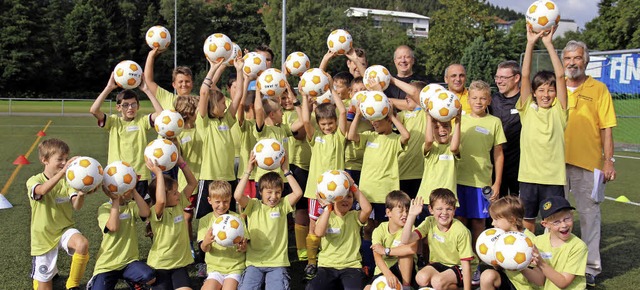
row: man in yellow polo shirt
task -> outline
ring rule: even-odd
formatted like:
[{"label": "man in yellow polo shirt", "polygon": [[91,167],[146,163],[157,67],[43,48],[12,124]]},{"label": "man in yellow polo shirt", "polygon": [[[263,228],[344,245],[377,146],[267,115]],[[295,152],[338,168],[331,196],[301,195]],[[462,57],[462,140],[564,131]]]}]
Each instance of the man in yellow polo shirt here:
[{"label": "man in yellow polo shirt", "polygon": [[445,69],[444,76],[444,80],[447,85],[448,90],[456,94],[459,98],[462,105],[463,114],[467,114],[471,113],[471,108],[468,102],[468,91],[465,87],[466,81],[466,69],[460,64],[451,64]]},{"label": "man in yellow polo shirt", "polygon": [[572,191],[580,218],[581,238],[588,246],[588,255],[586,273],[586,278],[588,286],[595,286],[595,277],[602,271],[599,247],[601,231],[601,214],[599,204],[605,197],[594,199],[591,194],[593,189],[594,169],[602,170],[605,182],[613,181],[616,175],[613,154],[614,149],[612,133],[612,128],[617,125],[612,98],[605,84],[596,80],[585,74],[585,70],[589,60],[589,54],[587,46],[582,42],[572,40],[568,42],[562,53],[562,58],[567,79],[569,117],[565,132],[565,150],[567,181],[565,188],[565,193]]}]

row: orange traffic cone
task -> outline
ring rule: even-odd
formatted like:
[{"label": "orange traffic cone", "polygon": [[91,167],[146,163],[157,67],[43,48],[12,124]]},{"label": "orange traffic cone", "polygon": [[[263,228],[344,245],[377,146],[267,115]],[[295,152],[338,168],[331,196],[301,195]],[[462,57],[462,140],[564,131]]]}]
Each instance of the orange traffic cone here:
[{"label": "orange traffic cone", "polygon": [[19,155],[13,163],[15,165],[23,165],[30,164],[30,163],[24,155]]}]

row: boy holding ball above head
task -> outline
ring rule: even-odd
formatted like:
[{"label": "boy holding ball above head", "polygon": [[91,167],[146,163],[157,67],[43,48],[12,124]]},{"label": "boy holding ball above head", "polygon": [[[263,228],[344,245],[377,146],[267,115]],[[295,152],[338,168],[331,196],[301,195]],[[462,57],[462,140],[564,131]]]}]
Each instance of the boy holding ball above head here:
[{"label": "boy holding ball above head", "polygon": [[416,217],[423,211],[423,202],[421,197],[417,197],[412,203],[402,233],[402,243],[412,243],[423,238],[428,239],[430,263],[416,274],[416,282],[421,286],[430,286],[436,289],[446,289],[462,287],[466,290],[472,289],[471,278],[471,261],[474,257],[471,242],[470,232],[461,222],[453,218],[456,207],[456,197],[450,189],[439,188],[432,191],[429,198],[429,210],[432,215],[428,217],[412,232],[412,227]]},{"label": "boy holding ball above head", "polygon": [[[524,225],[530,231],[535,232],[535,222],[538,212],[538,206],[543,199],[553,196],[564,197],[564,186],[566,182],[566,176],[564,138],[564,130],[567,124],[567,91],[564,76],[564,69],[553,45],[552,39],[555,29],[534,33],[529,25],[527,31],[527,44],[523,64],[521,92],[521,96],[516,105],[521,118],[522,127],[521,136],[521,155],[518,179],[520,183],[520,199],[524,202],[525,213]],[[533,50],[538,38],[542,40],[550,56],[555,72],[541,71],[536,74],[531,82],[530,72]]]},{"label": "boy holding ball above head", "polygon": [[564,197],[552,196],[540,202],[540,214],[543,219],[541,223],[548,232],[535,238],[532,262],[537,267],[524,269],[522,273],[527,279],[546,290],[559,289],[581,290],[586,288],[585,269],[586,271],[588,249],[585,243],[572,233],[573,225],[573,213],[574,209]]},{"label": "boy holding ball above head", "polygon": [[258,181],[261,200],[250,198],[243,194],[251,173],[256,164],[255,156],[251,153],[246,169],[234,193],[234,197],[242,208],[247,217],[247,231],[250,237],[247,248],[245,269],[238,289],[247,290],[259,289],[265,281],[265,289],[289,289],[289,277],[286,267],[290,266],[287,251],[288,232],[287,225],[287,214],[293,212],[295,205],[301,197],[303,192],[289,169],[289,165],[285,155],[281,168],[293,192],[283,198],[282,194],[284,187],[284,182],[277,172],[269,172],[260,177]]},{"label": "boy holding ball above head", "polygon": [[163,109],[174,109],[174,102],[177,96],[186,96],[191,94],[193,87],[193,75],[191,69],[185,66],[179,66],[174,69],[172,73],[172,86],[176,93],[176,95],[159,86],[154,80],[154,65],[156,57],[163,51],[156,48],[154,48],[149,51],[145,65],[144,72],[144,80],[147,84],[152,95],[154,95],[159,101]]},{"label": "boy holding ball above head", "polygon": [[66,170],[72,163],[75,157],[68,160],[69,148],[66,143],[58,139],[49,139],[41,142],[38,146],[39,159],[44,165],[44,171],[28,179],[26,184],[31,210],[31,253],[33,257],[31,278],[33,279],[33,288],[38,290],[47,289],[53,289],[52,280],[58,272],[57,261],[59,249],[63,249],[72,257],[70,271],[66,285],[66,289],[79,289],[81,279],[84,274],[89,258],[89,249],[88,240],[74,227],[73,210],[79,210],[83,205],[86,193],[81,191],[76,191],[67,184],[65,177]]}]

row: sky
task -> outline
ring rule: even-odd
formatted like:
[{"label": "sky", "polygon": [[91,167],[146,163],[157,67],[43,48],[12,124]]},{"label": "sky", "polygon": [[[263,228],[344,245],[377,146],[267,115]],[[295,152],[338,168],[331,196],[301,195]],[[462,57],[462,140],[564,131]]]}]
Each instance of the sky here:
[{"label": "sky", "polygon": [[[598,14],[598,9],[597,4],[600,2],[597,0],[552,0],[557,4],[560,9],[561,17],[565,19],[574,19],[580,28],[584,28],[586,23],[595,18]],[[535,1],[531,0],[486,0],[490,3],[500,7],[506,7],[524,14],[529,5]]]}]

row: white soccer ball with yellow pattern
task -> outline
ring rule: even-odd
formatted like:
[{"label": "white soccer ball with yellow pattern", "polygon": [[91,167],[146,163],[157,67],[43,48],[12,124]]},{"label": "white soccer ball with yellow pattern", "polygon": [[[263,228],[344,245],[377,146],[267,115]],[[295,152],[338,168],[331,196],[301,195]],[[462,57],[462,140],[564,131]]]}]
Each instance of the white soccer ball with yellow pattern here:
[{"label": "white soccer ball with yellow pattern", "polygon": [[173,168],[177,162],[178,158],[178,150],[174,143],[169,140],[165,139],[155,139],[148,144],[144,151],[145,162],[148,158],[149,160],[157,162],[159,168],[163,171],[169,170]]},{"label": "white soccer ball with yellow pattern", "polygon": [[347,176],[342,172],[338,170],[330,170],[325,172],[318,177],[317,183],[317,187],[316,191],[320,199],[327,203],[331,203],[338,202],[344,199],[348,193],[350,186],[349,180]]},{"label": "white soccer ball with yellow pattern", "polygon": [[499,228],[491,228],[482,232],[478,238],[476,242],[476,252],[479,258],[484,262],[490,265],[496,266],[497,262],[495,259],[495,243],[499,236],[505,232],[505,231]]},{"label": "white soccer ball with yellow pattern", "polygon": [[443,86],[438,84],[433,83],[426,86],[421,90],[420,95],[420,104],[422,108],[426,110],[428,107],[428,100],[433,96],[442,91],[443,91],[447,90]]},{"label": "white soccer ball with yellow pattern", "polygon": [[136,187],[137,177],[136,173],[129,163],[121,161],[115,161],[105,166],[103,177],[103,184],[109,192],[120,195]]},{"label": "white soccer ball with yellow pattern", "polygon": [[287,88],[286,80],[282,72],[279,69],[271,68],[264,71],[258,78],[256,84],[262,95],[270,97],[275,97],[279,98]]},{"label": "white soccer ball with yellow pattern", "polygon": [[367,120],[372,121],[377,121],[386,118],[391,108],[390,103],[387,97],[383,92],[379,91],[367,91],[365,99],[360,101],[360,107],[361,113]]},{"label": "white soccer ball with yellow pattern", "polygon": [[371,285],[371,289],[376,290],[401,290],[402,286],[400,282],[396,282],[395,288],[390,287],[384,275],[381,275],[373,281]]},{"label": "white soccer ball with yellow pattern", "polygon": [[135,62],[130,60],[125,60],[118,63],[114,69],[113,73],[115,82],[118,86],[124,89],[133,89],[139,86],[142,80],[142,75],[143,71],[141,66]]},{"label": "white soccer ball with yellow pattern", "polygon": [[557,4],[552,1],[548,0],[539,0],[532,3],[527,10],[526,15],[526,19],[527,25],[531,26],[534,32],[546,31],[551,29],[554,25],[558,25],[560,21],[560,12]]},{"label": "white soccer ball with yellow pattern", "polygon": [[244,60],[243,71],[249,78],[254,78],[258,76],[267,69],[267,63],[266,59],[262,54],[254,52],[250,52],[244,55]]},{"label": "white soccer ball with yellow pattern", "polygon": [[523,233],[511,231],[500,235],[496,241],[495,246],[495,254],[496,260],[499,266],[507,270],[519,271],[525,269],[530,263],[532,258],[533,244],[532,240]]},{"label": "white soccer ball with yellow pattern", "polygon": [[286,153],[284,147],[278,140],[274,139],[262,139],[256,143],[253,149],[254,156],[256,160],[258,167],[265,170],[272,170],[276,169],[280,167],[284,161],[284,157]]},{"label": "white soccer ball with yellow pattern", "polygon": [[103,168],[99,162],[93,158],[84,156],[81,156],[74,160],[67,169],[65,174],[67,183],[76,190],[85,192],[86,193],[94,189],[102,183],[103,177]]},{"label": "white soccer ball with yellow pattern", "polygon": [[340,55],[344,54],[351,50],[352,46],[352,37],[350,33],[345,30],[341,29],[337,29],[332,31],[329,35],[327,39],[327,44],[329,51],[336,53]]},{"label": "white soccer ball with yellow pattern", "polygon": [[329,83],[329,79],[327,74],[322,70],[318,68],[311,68],[304,73],[301,77],[299,84],[299,88],[303,93],[308,95],[312,97],[317,97],[322,95],[326,92],[330,90]]},{"label": "white soccer ball with yellow pattern", "polygon": [[285,67],[287,71],[290,75],[298,76],[299,77],[310,68],[310,61],[308,57],[305,53],[297,51],[292,53],[287,56],[285,63]]},{"label": "white soccer ball with yellow pattern", "polygon": [[236,58],[241,57],[242,57],[242,51],[240,46],[234,42],[232,45],[233,46],[232,51],[232,52],[227,60],[226,59],[224,64],[228,66],[234,66],[235,60]]},{"label": "white soccer ball with yellow pattern", "polygon": [[379,65],[373,65],[366,69],[363,78],[363,82],[365,86],[369,91],[375,89],[370,85],[371,79],[373,82],[377,82],[380,86],[382,91],[387,89],[391,81],[391,75],[386,67]]},{"label": "white soccer ball with yellow pattern", "polygon": [[232,54],[233,50],[233,43],[229,37],[224,34],[220,33],[215,33],[206,38],[203,47],[203,51],[207,59],[213,62],[223,62],[229,59]]},{"label": "white soccer ball with yellow pattern", "polygon": [[242,221],[238,217],[231,215],[227,214],[223,214],[218,217],[213,221],[212,226],[212,231],[215,242],[220,245],[224,247],[231,247],[241,242],[244,237],[244,227]]},{"label": "white soccer ball with yellow pattern", "polygon": [[157,25],[150,28],[149,29],[146,34],[145,37],[146,42],[151,49],[156,48],[157,47],[159,51],[163,51],[167,49],[171,42],[171,35],[168,29],[162,26]]},{"label": "white soccer ball with yellow pattern", "polygon": [[156,118],[154,122],[154,127],[158,134],[165,138],[174,138],[179,135],[182,131],[184,127],[184,121],[182,117],[179,113],[174,110],[163,110]]},{"label": "white soccer ball with yellow pattern", "polygon": [[447,122],[454,118],[462,108],[462,105],[458,97],[452,92],[446,90],[435,94],[429,98],[427,105],[427,109],[432,117],[438,121],[443,122]]}]

